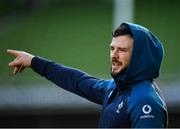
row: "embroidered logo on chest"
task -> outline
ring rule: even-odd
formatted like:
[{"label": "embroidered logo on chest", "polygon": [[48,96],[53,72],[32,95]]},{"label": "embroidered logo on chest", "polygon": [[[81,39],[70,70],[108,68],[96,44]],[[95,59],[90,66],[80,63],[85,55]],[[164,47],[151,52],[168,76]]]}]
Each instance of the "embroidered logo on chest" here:
[{"label": "embroidered logo on chest", "polygon": [[118,110],[117,108],[116,113],[120,113],[121,108],[122,110],[123,104],[123,100],[118,106]]}]

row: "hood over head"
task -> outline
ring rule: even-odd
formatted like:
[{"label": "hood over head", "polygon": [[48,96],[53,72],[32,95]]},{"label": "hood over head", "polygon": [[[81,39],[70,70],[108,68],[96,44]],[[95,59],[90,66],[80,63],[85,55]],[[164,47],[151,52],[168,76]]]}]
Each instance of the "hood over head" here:
[{"label": "hood over head", "polygon": [[146,28],[142,26],[136,24],[130,23],[121,23],[123,24],[127,24],[131,31],[133,36],[133,49],[131,59],[127,70],[125,71],[127,72],[117,74],[114,78],[114,80],[120,84],[131,84],[138,81],[147,80],[151,80],[157,78],[159,75],[160,66],[162,61],[163,55],[163,47],[161,43],[153,33]]}]

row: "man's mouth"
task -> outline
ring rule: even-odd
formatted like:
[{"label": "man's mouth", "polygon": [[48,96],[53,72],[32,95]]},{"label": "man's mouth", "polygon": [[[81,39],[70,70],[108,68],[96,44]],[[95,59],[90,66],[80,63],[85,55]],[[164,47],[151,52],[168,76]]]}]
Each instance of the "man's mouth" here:
[{"label": "man's mouth", "polygon": [[112,61],[112,67],[116,67],[114,68],[121,66],[123,64],[121,62],[117,61]]}]

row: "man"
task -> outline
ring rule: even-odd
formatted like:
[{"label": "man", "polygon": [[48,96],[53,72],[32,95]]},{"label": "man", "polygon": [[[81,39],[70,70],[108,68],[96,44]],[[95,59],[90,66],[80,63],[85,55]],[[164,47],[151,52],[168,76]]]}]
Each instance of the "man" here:
[{"label": "man", "polygon": [[31,67],[34,71],[63,88],[76,94],[88,99],[89,100],[102,105],[102,109],[99,123],[99,127],[106,128],[114,127],[135,128],[162,128],[167,127],[167,111],[165,103],[161,96],[159,91],[154,80],[156,78],[159,76],[159,71],[161,63],[163,56],[163,49],[161,44],[159,40],[147,29],[139,25],[130,23],[122,23],[112,34],[113,37],[110,46],[111,74],[113,79],[109,80],[102,80],[91,76],[79,70],[68,67],[61,65],[40,57],[34,56],[25,52],[13,50],[7,50],[7,52],[15,56],[16,56],[15,60],[9,63],[9,66],[14,67],[14,74],[20,72],[27,67]]}]

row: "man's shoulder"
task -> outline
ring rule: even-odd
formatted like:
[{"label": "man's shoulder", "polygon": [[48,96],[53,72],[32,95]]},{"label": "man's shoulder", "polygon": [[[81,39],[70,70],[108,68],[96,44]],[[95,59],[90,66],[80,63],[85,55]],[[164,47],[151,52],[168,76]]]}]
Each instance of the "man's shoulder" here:
[{"label": "man's shoulder", "polygon": [[132,87],[131,93],[129,97],[128,102],[129,106],[132,107],[139,105],[143,105],[150,104],[148,105],[158,106],[163,105],[162,101],[160,97],[157,93],[157,92],[154,88],[152,83],[149,81],[143,81],[145,82],[141,82],[136,84]]},{"label": "man's shoulder", "polygon": [[110,80],[101,80],[96,83],[95,87],[100,88],[101,88],[107,91],[108,90],[114,89],[115,85],[116,87],[114,80],[112,79],[108,79]]},{"label": "man's shoulder", "polygon": [[114,89],[114,88],[116,85],[114,79],[110,79],[105,81],[106,82],[106,86],[107,90],[109,90]]},{"label": "man's shoulder", "polygon": [[149,81],[142,81],[138,83],[137,83],[132,86],[132,89],[129,97],[129,101],[132,103],[133,102],[135,104],[141,102],[155,101],[153,100],[156,99],[156,95],[157,97],[155,89],[153,88],[153,84]]}]

